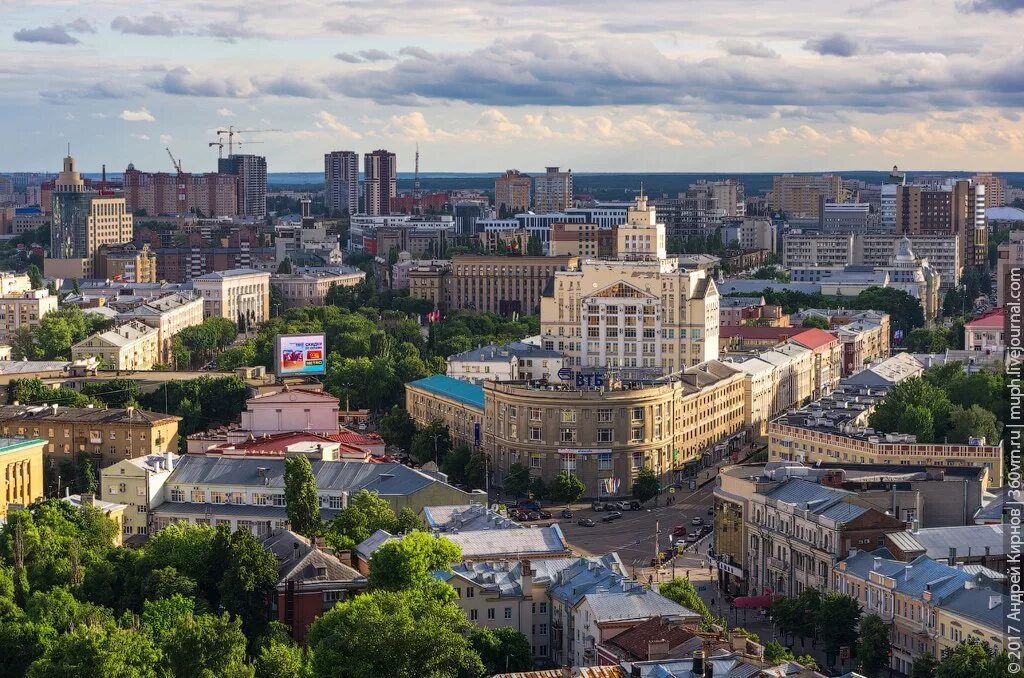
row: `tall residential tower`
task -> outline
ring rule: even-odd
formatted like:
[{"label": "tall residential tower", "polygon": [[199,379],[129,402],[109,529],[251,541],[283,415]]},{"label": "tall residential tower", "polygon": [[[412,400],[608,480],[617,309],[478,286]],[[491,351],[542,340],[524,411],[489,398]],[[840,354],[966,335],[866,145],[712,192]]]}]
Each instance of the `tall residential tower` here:
[{"label": "tall residential tower", "polygon": [[387,215],[391,213],[391,199],[397,195],[397,168],[396,155],[386,150],[380,149],[364,155],[364,177],[365,213],[372,216]]},{"label": "tall residential tower", "polygon": [[334,151],[324,155],[325,191],[326,206],[328,210],[347,211],[350,215],[358,212],[358,198],[359,194],[358,177],[358,155],[352,151]]}]

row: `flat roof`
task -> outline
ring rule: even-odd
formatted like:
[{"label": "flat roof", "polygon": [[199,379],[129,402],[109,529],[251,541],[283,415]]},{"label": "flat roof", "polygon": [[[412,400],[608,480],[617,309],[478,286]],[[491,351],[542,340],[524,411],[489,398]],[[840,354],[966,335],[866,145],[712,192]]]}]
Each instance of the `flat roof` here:
[{"label": "flat roof", "polygon": [[484,404],[484,394],[482,386],[443,375],[434,375],[410,382],[411,386],[445,397],[451,398],[469,406],[483,410]]}]

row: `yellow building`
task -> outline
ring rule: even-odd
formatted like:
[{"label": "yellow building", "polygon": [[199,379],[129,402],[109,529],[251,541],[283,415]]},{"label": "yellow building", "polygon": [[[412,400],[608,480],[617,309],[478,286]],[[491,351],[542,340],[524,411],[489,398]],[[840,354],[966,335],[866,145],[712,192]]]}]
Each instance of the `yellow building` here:
[{"label": "yellow building", "polygon": [[121,526],[122,540],[128,540],[142,536],[143,540],[150,532],[151,519],[150,506],[159,504],[162,500],[164,483],[169,476],[178,456],[168,451],[164,453],[148,454],[122,460],[100,470],[100,493],[105,502],[127,505]]},{"label": "yellow building", "polygon": [[46,289],[10,293],[0,297],[0,338],[11,338],[22,325],[37,329],[41,320],[46,314],[58,309],[58,297],[49,294]]},{"label": "yellow building", "polygon": [[126,409],[75,408],[52,405],[15,405],[0,406],[0,432],[5,437],[21,437],[44,438],[47,444],[44,454],[48,468],[58,468],[61,462],[75,459],[79,453],[89,453],[97,467],[102,468],[122,460],[149,454],[176,450],[178,443],[178,423],[181,417],[132,408]]},{"label": "yellow building", "polygon": [[128,505],[100,500],[94,494],[75,494],[64,497],[65,501],[77,508],[89,507],[98,511],[113,522],[116,528],[112,542],[115,547],[123,545],[125,511]]},{"label": "yellow building", "polygon": [[131,243],[116,245],[101,245],[96,253],[95,276],[100,279],[114,280],[135,283],[157,283],[157,256],[150,248],[148,244],[143,244],[140,249]]},{"label": "yellow building", "polygon": [[161,361],[159,330],[136,320],[131,320],[110,330],[92,335],[71,347],[72,360],[81,360],[91,358],[101,360],[106,369],[117,370],[150,370]]},{"label": "yellow building", "polygon": [[472,445],[482,441],[484,404],[484,391],[480,385],[442,375],[434,375],[406,384],[406,408],[415,423],[421,428],[427,426],[434,420],[440,420],[447,426],[453,440]]},{"label": "yellow building", "polygon": [[806,175],[782,175],[773,177],[773,187],[769,197],[771,209],[784,212],[791,218],[819,219],[821,199],[825,198],[825,202],[837,203],[845,201],[845,192],[842,187],[842,180],[840,176],[827,174],[818,176]]},{"label": "yellow building", "polygon": [[510,212],[525,211],[529,209],[531,204],[531,186],[532,182],[530,176],[521,173],[517,170],[508,170],[503,174],[495,179],[495,207],[499,212],[503,210]]},{"label": "yellow building", "polygon": [[250,326],[263,322],[269,318],[270,273],[251,269],[234,269],[209,273],[192,279],[194,289],[199,292],[204,301],[204,311],[205,317],[219,316],[237,323],[242,318]]},{"label": "yellow building", "polygon": [[10,505],[27,506],[44,496],[43,465],[43,451],[46,441],[39,438],[17,439],[4,436],[0,441],[0,518],[7,515]]},{"label": "yellow building", "polygon": [[158,362],[170,365],[173,361],[172,349],[174,336],[185,328],[201,324],[204,319],[204,301],[198,296],[187,293],[172,293],[161,297],[148,300],[120,313],[118,319],[124,321],[136,321],[156,329],[158,333]]}]

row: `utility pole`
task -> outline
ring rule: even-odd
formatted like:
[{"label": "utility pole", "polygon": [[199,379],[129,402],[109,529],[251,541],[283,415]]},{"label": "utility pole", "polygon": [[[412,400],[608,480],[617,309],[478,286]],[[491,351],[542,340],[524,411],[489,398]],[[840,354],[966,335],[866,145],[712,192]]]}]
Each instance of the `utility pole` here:
[{"label": "utility pole", "polygon": [[660,520],[658,520],[655,525],[654,554],[654,558],[655,562],[659,564],[660,569]]}]

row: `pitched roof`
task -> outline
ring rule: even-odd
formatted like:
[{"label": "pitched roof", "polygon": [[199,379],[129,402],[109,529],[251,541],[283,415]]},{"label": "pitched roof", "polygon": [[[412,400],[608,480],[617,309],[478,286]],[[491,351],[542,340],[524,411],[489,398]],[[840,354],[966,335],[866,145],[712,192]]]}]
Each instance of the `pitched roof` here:
[{"label": "pitched roof", "polygon": [[787,339],[803,332],[803,328],[782,327],[740,326],[722,326],[719,330],[720,337],[724,339],[735,338],[750,340],[768,340],[773,339],[781,343]]},{"label": "pitched roof", "polygon": [[31,420],[58,421],[72,423],[86,423],[109,424],[113,423],[150,424],[181,420],[179,416],[138,409],[73,407],[33,405],[0,405],[0,421],[13,420]]},{"label": "pitched roof", "polygon": [[197,281],[216,280],[226,278],[257,274],[261,274],[265,275],[269,278],[271,273],[249,268],[240,268],[223,271],[210,272],[202,275],[193,277],[191,281]]},{"label": "pitched roof", "polygon": [[519,557],[531,555],[546,555],[569,554],[571,550],[558,524],[526,529],[500,530],[481,530],[462,532],[446,533],[445,537],[459,545],[464,559],[474,559],[504,557]]},{"label": "pitched roof", "polygon": [[544,349],[538,346],[521,342],[511,342],[503,345],[492,344],[453,355],[448,357],[448,361],[484,362],[507,362],[511,357],[526,358],[560,358],[564,355],[557,351]]},{"label": "pitched roof", "polygon": [[679,624],[663,617],[653,617],[617,635],[604,643],[622,650],[627,654],[627,659],[645,660],[648,656],[649,643],[667,641],[669,649],[677,647],[696,635]]},{"label": "pitched roof", "polygon": [[126,346],[142,338],[159,333],[157,329],[131,319],[127,322],[109,330],[92,335],[73,345],[72,349],[85,346],[93,339],[98,339],[107,344],[114,346]]},{"label": "pitched roof", "polygon": [[1003,329],[1005,320],[1005,312],[1004,308],[996,308],[964,324],[964,327],[974,329]]},{"label": "pitched roof", "polygon": [[790,338],[790,341],[796,342],[800,345],[813,350],[827,346],[839,341],[835,334],[818,328],[808,328]]},{"label": "pitched roof", "polygon": [[469,504],[436,506],[424,507],[422,513],[429,529],[443,532],[449,530],[472,531],[482,529],[510,529],[525,528],[505,516],[492,511],[482,503]]},{"label": "pitched roof", "polygon": [[949,557],[951,548],[955,548],[958,556],[990,554],[997,557],[1007,553],[1007,545],[1005,538],[1005,525],[1000,524],[957,526],[926,528],[889,534],[887,538],[903,551],[922,551],[931,559],[945,559]]},{"label": "pitched roof", "polygon": [[433,375],[429,377],[410,382],[410,385],[438,395],[448,397],[475,408],[484,409],[484,395],[482,386],[452,378],[444,375]]},{"label": "pitched roof", "polygon": [[305,537],[289,530],[282,530],[263,539],[263,547],[274,554],[278,561],[278,584],[293,581],[300,583],[335,581],[353,582],[366,579],[361,573],[340,561],[337,557],[316,547]]}]

